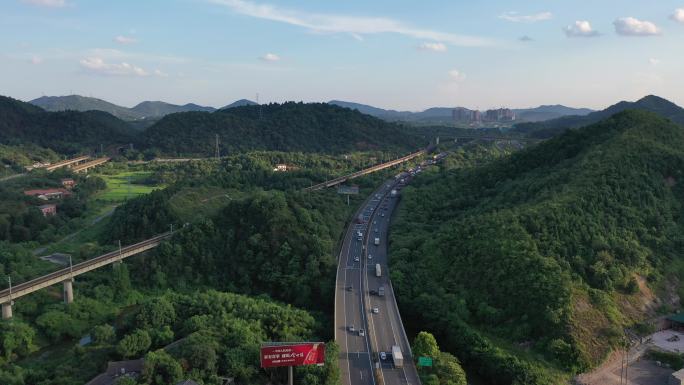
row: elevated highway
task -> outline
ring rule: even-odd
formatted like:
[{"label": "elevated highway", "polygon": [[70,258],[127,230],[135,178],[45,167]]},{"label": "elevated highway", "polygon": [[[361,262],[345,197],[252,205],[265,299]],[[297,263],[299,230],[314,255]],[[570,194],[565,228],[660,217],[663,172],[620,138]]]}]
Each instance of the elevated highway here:
[{"label": "elevated highway", "polygon": [[74,158],[63,160],[49,165],[44,167],[46,170],[51,171],[63,167],[67,167],[87,160],[91,158],[90,157],[89,155],[82,155],[84,156],[79,156]]},{"label": "elevated highway", "polygon": [[72,167],[73,172],[87,172],[88,169],[98,166],[107,162],[112,158],[106,157],[102,157],[104,158],[98,158]]},{"label": "elevated highway", "polygon": [[146,251],[156,247],[163,241],[170,238],[173,233],[167,232],[144,241],[123,247],[118,250],[110,252],[63,269],[56,271],[35,279],[25,282],[4,290],[0,291],[0,304],[2,304],[2,318],[7,319],[12,317],[12,309],[13,301],[19,298],[49,286],[60,283],[64,283],[64,298],[66,303],[73,302],[73,278],[77,276],[96,269],[103,266],[118,262],[126,258]]},{"label": "elevated highway", "polygon": [[334,186],[342,183],[348,180],[355,178],[391,167],[411,160],[419,156],[426,154],[428,150],[421,150],[394,160],[375,165],[359,171],[343,176],[320,183],[304,189],[306,191],[314,191]]}]

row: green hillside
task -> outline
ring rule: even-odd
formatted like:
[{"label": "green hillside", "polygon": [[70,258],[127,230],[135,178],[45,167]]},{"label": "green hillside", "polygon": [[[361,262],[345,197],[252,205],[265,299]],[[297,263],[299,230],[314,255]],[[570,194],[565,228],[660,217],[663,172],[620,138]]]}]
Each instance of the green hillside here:
[{"label": "green hillside", "polygon": [[656,303],[648,299],[646,281],[653,290],[672,275],[670,265],[682,257],[682,218],[684,154],[684,129],[662,118],[646,111],[625,111],[589,127],[568,131],[537,146],[482,167],[466,170],[448,170],[420,178],[403,192],[402,203],[391,238],[392,280],[408,327],[433,332],[446,350],[456,355],[470,371],[484,377],[490,384],[556,384],[558,370],[569,374],[584,370],[601,362],[623,336],[622,330],[649,315]]},{"label": "green hillside", "polygon": [[566,116],[542,122],[526,123],[517,124],[511,132],[522,133],[535,138],[545,139],[558,134],[569,128],[577,128],[598,122],[620,112],[627,110],[640,110],[651,111],[676,123],[680,124],[684,124],[684,109],[665,99],[653,95],[649,95],[640,99],[635,102],[622,101],[600,111],[593,112],[583,116],[576,115]]},{"label": "green hillside", "polygon": [[101,145],[105,145],[130,143],[134,139],[135,131],[124,122],[107,113],[99,111],[80,112],[76,111],[47,112],[30,104],[6,97],[0,96],[0,144],[34,144],[64,153],[75,153],[87,148],[94,149]]},{"label": "green hillside", "polygon": [[199,112],[178,113],[167,116],[145,131],[144,138],[146,145],[172,155],[186,155],[213,156],[215,146],[215,135],[218,135],[223,154],[239,151],[253,150],[303,151],[310,152],[337,152],[380,149],[408,151],[427,144],[408,134],[399,131],[397,126],[351,110],[325,104],[308,104],[289,102],[282,104],[273,104],[261,106],[243,106],[217,111],[213,113]]}]

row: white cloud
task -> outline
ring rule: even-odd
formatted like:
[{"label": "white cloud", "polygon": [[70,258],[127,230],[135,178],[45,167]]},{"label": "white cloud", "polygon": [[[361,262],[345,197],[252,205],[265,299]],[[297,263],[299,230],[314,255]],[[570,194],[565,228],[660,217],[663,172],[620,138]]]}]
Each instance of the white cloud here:
[{"label": "white cloud", "polygon": [[453,81],[459,82],[465,80],[466,76],[465,74],[456,69],[453,69],[448,72],[449,78]]},{"label": "white cloud", "polygon": [[22,0],[23,3],[44,7],[59,8],[67,6],[67,4],[65,0]]},{"label": "white cloud", "polygon": [[650,57],[649,62],[652,66],[656,66],[660,64],[662,62],[658,59],[654,58],[651,58]]},{"label": "white cloud", "polygon": [[628,36],[648,36],[659,35],[661,32],[659,28],[652,22],[639,20],[633,17],[623,17],[614,21],[615,30],[619,35]]},{"label": "white cloud", "polygon": [[155,69],[154,72],[155,75],[161,77],[167,77],[170,76],[166,73],[158,69]]},{"label": "white cloud", "polygon": [[680,9],[676,9],[672,15],[669,17],[673,20],[680,23],[684,23],[684,8],[678,8]]},{"label": "white cloud", "polygon": [[507,12],[502,14],[498,16],[498,18],[509,21],[513,22],[517,22],[532,23],[540,21],[550,20],[553,16],[551,12],[543,12],[535,14],[526,15],[522,15],[517,12]]},{"label": "white cloud", "polygon": [[121,76],[148,76],[149,72],[140,67],[132,65],[126,62],[116,63],[108,63],[103,59],[99,57],[91,57],[80,60],[81,67],[93,73],[102,75]]},{"label": "white cloud", "polygon": [[43,62],[43,58],[37,55],[35,55],[31,57],[30,62],[35,65],[41,64]]},{"label": "white cloud", "polygon": [[137,39],[133,37],[123,36],[124,35],[119,35],[114,38],[115,42],[126,45],[127,44],[132,44],[137,42]]},{"label": "white cloud", "polygon": [[395,20],[381,17],[363,17],[342,15],[309,13],[288,9],[281,8],[267,4],[261,4],[246,0],[205,0],[213,3],[225,6],[240,14],[252,17],[284,23],[297,26],[321,33],[344,33],[361,36],[370,34],[389,33],[394,33],[420,39],[426,39],[436,41],[440,41],[459,46],[483,46],[492,44],[491,40],[478,37],[468,36],[412,27]]},{"label": "white cloud", "polygon": [[424,51],[443,52],[447,51],[447,47],[445,44],[438,42],[425,42],[421,44],[420,44],[418,48],[419,49]]},{"label": "white cloud", "polygon": [[268,53],[260,57],[261,60],[269,62],[275,62],[281,60],[280,56],[276,54],[272,53]]},{"label": "white cloud", "polygon": [[563,29],[567,37],[595,37],[600,35],[600,33],[593,29],[589,21],[583,21],[579,20],[574,22],[574,24],[568,25]]}]

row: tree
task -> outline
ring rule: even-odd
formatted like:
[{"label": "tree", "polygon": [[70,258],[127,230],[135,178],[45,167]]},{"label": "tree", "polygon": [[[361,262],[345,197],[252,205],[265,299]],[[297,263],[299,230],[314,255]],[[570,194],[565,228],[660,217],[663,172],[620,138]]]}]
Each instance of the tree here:
[{"label": "tree", "polygon": [[154,352],[150,352],[145,356],[143,374],[143,380],[150,385],[163,385],[174,384],[181,379],[183,373],[181,365],[176,360],[163,350],[159,350]]},{"label": "tree", "polygon": [[171,325],[175,322],[176,314],[174,307],[167,299],[162,297],[150,300],[143,304],[136,318],[137,325],[144,328],[147,327],[160,328],[166,325]]},{"label": "tree", "polygon": [[115,336],[115,330],[111,325],[105,324],[101,325],[95,326],[91,332],[92,339],[96,344],[101,345],[109,343],[113,340]]},{"label": "tree", "polygon": [[4,357],[9,360],[14,353],[21,357],[26,356],[37,349],[34,343],[35,334],[35,330],[28,325],[18,320],[14,320],[11,322],[0,322],[0,343],[1,351]]},{"label": "tree", "polygon": [[443,351],[436,362],[435,369],[436,374],[440,381],[440,385],[467,385],[466,375],[457,358],[450,354]]},{"label": "tree", "polygon": [[148,332],[141,329],[137,329],[132,333],[125,336],[118,344],[116,350],[122,357],[127,358],[133,357],[145,352],[151,347],[151,338]]},{"label": "tree", "polygon": [[414,341],[412,350],[415,357],[419,357],[423,356],[432,358],[433,360],[438,358],[440,354],[440,351],[435,338],[432,334],[421,330],[415,338]]}]

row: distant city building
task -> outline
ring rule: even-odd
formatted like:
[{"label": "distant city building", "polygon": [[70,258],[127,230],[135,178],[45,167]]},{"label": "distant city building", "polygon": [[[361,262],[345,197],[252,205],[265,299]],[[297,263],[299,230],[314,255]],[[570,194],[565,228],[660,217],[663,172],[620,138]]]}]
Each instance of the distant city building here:
[{"label": "distant city building", "polygon": [[27,190],[23,193],[28,196],[32,196],[44,200],[60,199],[64,197],[68,196],[72,194],[69,190],[62,188],[55,188],[51,189],[45,189]]},{"label": "distant city building", "polygon": [[515,113],[511,109],[505,108],[498,109],[487,110],[485,113],[485,120],[492,122],[502,122],[511,121],[515,120]]},{"label": "distant city building", "polygon": [[457,122],[472,123],[478,123],[483,121],[490,122],[509,122],[515,120],[515,113],[511,109],[505,108],[488,110],[483,113],[477,110],[471,110],[461,107],[452,109],[452,119]]},{"label": "distant city building", "polygon": [[64,178],[62,179],[61,180],[62,186],[68,189],[73,189],[71,188],[75,187],[76,183],[72,178]]},{"label": "distant city building", "polygon": [[466,109],[466,108],[459,107],[452,110],[452,119],[457,122],[464,122],[468,123],[481,121],[481,114],[479,111]]},{"label": "distant city building", "polygon": [[55,204],[46,204],[44,205],[38,206],[38,208],[42,213],[44,217],[52,216],[57,214],[57,208]]}]

